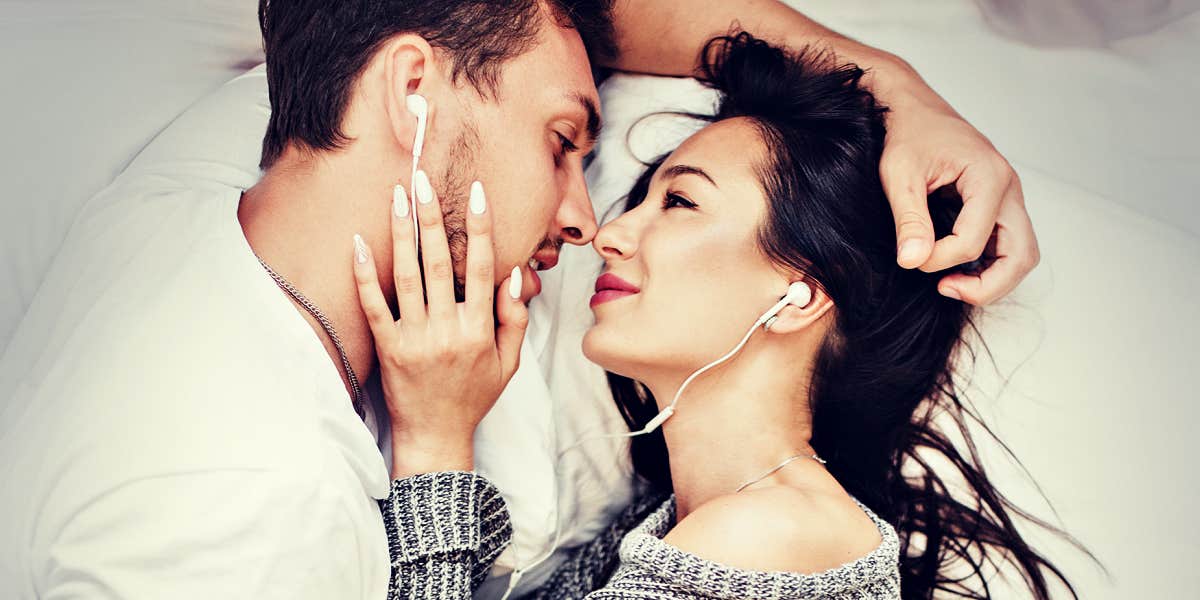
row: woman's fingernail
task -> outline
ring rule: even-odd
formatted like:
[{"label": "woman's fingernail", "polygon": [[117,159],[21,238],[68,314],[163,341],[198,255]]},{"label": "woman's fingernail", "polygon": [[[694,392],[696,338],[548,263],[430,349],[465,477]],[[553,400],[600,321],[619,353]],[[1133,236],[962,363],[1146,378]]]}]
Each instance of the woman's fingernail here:
[{"label": "woman's fingernail", "polygon": [[471,212],[476,215],[482,215],[486,209],[486,200],[482,184],[476,180],[471,186],[470,190],[469,205]]},{"label": "woman's fingernail", "polygon": [[393,191],[393,209],[394,215],[398,218],[404,218],[408,216],[410,209],[410,202],[403,186],[399,184],[396,184]]},{"label": "woman's fingernail", "polygon": [[355,253],[355,257],[358,264],[365,264],[368,259],[368,253],[366,244],[359,234],[354,234]]},{"label": "woman's fingernail", "polygon": [[422,170],[418,170],[413,183],[415,193],[418,200],[421,204],[428,204],[433,201],[434,194],[430,182],[426,173]]},{"label": "woman's fingernail", "polygon": [[523,276],[520,267],[514,267],[511,274],[508,293],[513,300],[520,300],[523,284]]},{"label": "woman's fingernail", "polygon": [[956,289],[948,287],[943,287],[939,291],[942,295],[948,298],[961,301],[962,299],[961,295]]}]

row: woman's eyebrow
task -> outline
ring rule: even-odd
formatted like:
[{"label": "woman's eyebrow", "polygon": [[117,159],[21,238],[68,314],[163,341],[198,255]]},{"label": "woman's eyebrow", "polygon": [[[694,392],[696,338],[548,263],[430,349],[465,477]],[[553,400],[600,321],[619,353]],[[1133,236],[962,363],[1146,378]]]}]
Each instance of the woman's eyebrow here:
[{"label": "woman's eyebrow", "polygon": [[696,175],[708,181],[714,187],[719,188],[715,181],[707,172],[700,168],[695,166],[679,164],[666,169],[663,173],[664,177],[669,178],[689,174]]}]

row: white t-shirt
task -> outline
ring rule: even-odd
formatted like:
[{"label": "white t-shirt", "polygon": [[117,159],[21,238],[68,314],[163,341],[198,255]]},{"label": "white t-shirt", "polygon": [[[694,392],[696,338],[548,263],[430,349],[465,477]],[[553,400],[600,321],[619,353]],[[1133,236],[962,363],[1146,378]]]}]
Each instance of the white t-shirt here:
[{"label": "white t-shirt", "polygon": [[387,496],[390,476],[372,435],[353,410],[338,373],[315,332],[256,261],[236,218],[240,192],[232,188],[151,193],[148,188],[95,199],[80,218],[0,363],[0,596],[9,599],[330,599],[385,598],[389,574],[388,548],[376,500]]}]

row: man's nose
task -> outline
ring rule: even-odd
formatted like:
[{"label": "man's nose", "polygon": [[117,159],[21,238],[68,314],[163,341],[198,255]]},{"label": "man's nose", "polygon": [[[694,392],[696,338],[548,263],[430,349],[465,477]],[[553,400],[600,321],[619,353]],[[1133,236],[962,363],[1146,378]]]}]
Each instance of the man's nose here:
[{"label": "man's nose", "polygon": [[598,229],[592,204],[586,187],[586,183],[581,169],[573,175],[566,189],[556,217],[555,225],[557,237],[567,243],[581,246],[589,244],[594,238]]}]

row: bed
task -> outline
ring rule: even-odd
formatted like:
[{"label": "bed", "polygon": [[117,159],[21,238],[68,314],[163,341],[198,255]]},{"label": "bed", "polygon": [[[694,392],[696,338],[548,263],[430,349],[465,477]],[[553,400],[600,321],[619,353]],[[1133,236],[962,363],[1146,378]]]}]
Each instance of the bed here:
[{"label": "bed", "polygon": [[[1030,533],[1076,582],[1082,598],[1183,597],[1199,587],[1200,527],[1190,512],[1200,486],[1200,471],[1190,465],[1192,432],[1200,412],[1193,371],[1200,362],[1200,321],[1193,312],[1200,289],[1200,224],[1195,206],[1200,187],[1200,123],[1192,107],[1200,93],[1200,13],[1182,16],[1154,31],[1096,48],[1039,48],[993,31],[973,3],[951,0],[883,4],[863,0],[808,0],[805,12],[840,31],[902,55],[1009,158],[1020,173],[1042,248],[1043,263],[1008,300],[989,310],[982,326],[992,357],[977,365],[969,397],[1021,460],[1054,507],[996,445],[984,445],[984,457],[999,486],[1022,505],[1066,528],[1097,555],[1107,574],[1065,543],[1030,528]],[[225,0],[172,3],[132,0],[106,2],[8,0],[0,11],[5,87],[4,197],[0,207],[0,348],[5,347],[74,220],[103,189],[135,176],[185,182],[180,173],[197,173],[228,185],[249,185],[256,177],[254,147],[213,154],[230,140],[261,136],[265,99],[254,2]],[[587,251],[571,251],[545,279],[546,293],[536,301],[525,364],[513,387],[524,394],[507,394],[476,440],[484,448],[498,448],[497,432],[519,421],[532,433],[515,448],[481,454],[481,470],[496,478],[515,509],[520,553],[506,556],[482,596],[496,596],[507,572],[550,546],[556,517],[572,525],[564,529],[566,545],[584,540],[630,492],[621,443],[601,444],[560,461],[549,458],[575,438],[620,427],[604,395],[602,375],[579,358],[577,341],[587,323],[579,288],[595,266]],[[599,215],[624,194],[638,168],[636,158],[684,133],[671,125],[640,127],[627,146],[624,134],[640,116],[661,108],[704,107],[708,99],[690,81],[618,75],[601,89],[608,129],[587,175]]]}]

